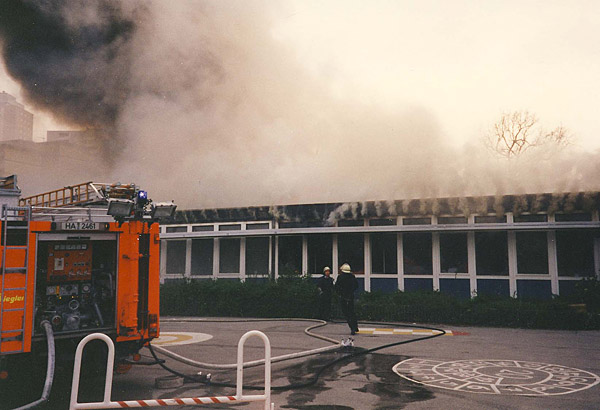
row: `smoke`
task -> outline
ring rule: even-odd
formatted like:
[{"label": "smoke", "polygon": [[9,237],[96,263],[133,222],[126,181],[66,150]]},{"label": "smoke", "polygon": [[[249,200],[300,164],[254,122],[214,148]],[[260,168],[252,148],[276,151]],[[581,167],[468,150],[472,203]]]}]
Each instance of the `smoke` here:
[{"label": "smoke", "polygon": [[59,1],[12,1],[4,3],[0,17],[0,29],[3,47],[2,53],[8,72],[22,84],[28,102],[40,108],[51,109],[54,115],[61,120],[74,124],[112,129],[129,92],[131,59],[132,55],[128,44],[135,32],[132,13],[127,13],[124,7],[116,2],[100,1],[77,2],[63,0]]},{"label": "smoke", "polygon": [[477,142],[461,147],[452,146],[443,126],[425,105],[406,104],[391,110],[353,100],[342,100],[332,92],[331,75],[319,76],[306,70],[292,49],[273,35],[273,27],[287,15],[285,4],[262,1],[60,1],[31,1],[9,1],[0,17],[1,50],[8,72],[22,84],[29,102],[52,112],[59,118],[77,125],[103,128],[109,136],[106,162],[113,180],[134,181],[151,192],[152,199],[175,200],[181,208],[377,200],[388,202],[395,199],[599,189],[595,179],[600,167],[597,155],[566,150],[553,156],[534,152],[512,161],[495,160]]}]

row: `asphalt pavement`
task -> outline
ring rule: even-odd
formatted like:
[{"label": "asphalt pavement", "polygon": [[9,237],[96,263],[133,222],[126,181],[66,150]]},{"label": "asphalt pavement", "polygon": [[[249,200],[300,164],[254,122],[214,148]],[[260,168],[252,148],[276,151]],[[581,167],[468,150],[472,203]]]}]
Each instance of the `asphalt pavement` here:
[{"label": "asphalt pavement", "polygon": [[[352,337],[354,345],[315,355],[272,363],[272,400],[275,409],[338,410],[367,409],[600,409],[600,331],[561,331],[463,327],[436,325],[430,327],[446,330],[448,334],[426,339],[437,333],[421,328],[418,324],[390,325],[359,323],[361,331]],[[202,371],[202,378],[211,373],[211,384],[176,378],[164,379],[172,374],[158,365],[133,367],[127,374],[114,376],[111,400],[165,400],[174,398],[223,397],[235,395],[237,346],[241,336],[249,330],[259,330],[267,335],[271,344],[273,357],[332,346],[331,342],[309,336],[303,331],[316,323],[308,321],[265,321],[189,318],[161,318],[161,337],[153,344],[213,368],[198,368],[161,355],[168,367],[191,378]],[[244,369],[244,394],[261,394],[264,383],[264,366]],[[346,323],[330,323],[311,332],[338,341],[347,341],[351,334]],[[244,361],[264,359],[265,352],[262,340],[252,337],[247,340],[244,350]],[[205,408],[224,409],[263,409],[263,403],[211,403]],[[96,381],[95,392],[82,394],[82,400],[102,400],[100,384]],[[148,349],[144,349],[142,361],[149,362],[153,359]],[[55,399],[51,408],[60,408],[66,403]],[[229,365],[228,369],[214,368]],[[198,406],[181,406],[190,409]]]},{"label": "asphalt pavement", "polygon": [[[430,326],[448,331],[447,335],[421,340],[435,333],[411,324],[401,326],[360,323],[361,331],[353,337],[355,346],[302,358],[272,363],[272,400],[276,409],[429,409],[433,408],[490,409],[599,409],[600,403],[600,331],[562,331],[461,327],[438,325]],[[238,340],[248,330],[260,330],[269,337],[273,357],[328,346],[332,343],[306,335],[303,330],[315,323],[307,321],[187,321],[175,318],[163,318],[161,326],[162,338],[154,344],[198,362],[220,365],[236,363]],[[159,366],[134,367],[128,374],[114,378],[113,400],[154,399],[235,395],[235,388],[214,385],[221,383],[236,383],[236,369],[224,370],[195,368],[166,357],[166,365],[183,374],[210,373],[213,384],[186,382],[178,387],[160,389],[155,387],[156,381],[170,374]],[[330,323],[311,332],[337,340],[349,340],[349,329],[345,323]],[[251,337],[245,344],[244,361],[263,359],[264,355],[263,341]],[[262,386],[264,382],[264,367],[254,367],[244,371],[244,385]],[[238,403],[234,404],[210,404],[208,408],[263,408],[260,403]],[[366,350],[410,340],[415,342],[399,344],[364,354]],[[245,390],[246,394],[261,394],[261,390]],[[145,360],[150,360],[149,352],[145,349]]]}]

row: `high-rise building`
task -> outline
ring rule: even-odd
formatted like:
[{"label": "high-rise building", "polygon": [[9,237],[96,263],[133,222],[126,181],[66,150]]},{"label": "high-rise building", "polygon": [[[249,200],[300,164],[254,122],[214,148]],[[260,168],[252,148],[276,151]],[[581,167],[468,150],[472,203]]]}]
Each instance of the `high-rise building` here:
[{"label": "high-rise building", "polygon": [[0,141],[12,141],[14,140],[33,141],[33,114],[24,109],[23,105],[18,103],[15,97],[3,91],[0,94]]}]

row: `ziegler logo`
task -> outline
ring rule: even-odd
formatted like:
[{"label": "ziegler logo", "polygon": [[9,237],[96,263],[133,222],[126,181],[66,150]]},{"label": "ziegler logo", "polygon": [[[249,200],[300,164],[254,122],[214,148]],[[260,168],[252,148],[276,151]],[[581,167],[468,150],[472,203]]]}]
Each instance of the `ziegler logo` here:
[{"label": "ziegler logo", "polygon": [[24,301],[24,296],[5,296],[4,298],[4,302],[7,303],[12,304],[12,303]]}]

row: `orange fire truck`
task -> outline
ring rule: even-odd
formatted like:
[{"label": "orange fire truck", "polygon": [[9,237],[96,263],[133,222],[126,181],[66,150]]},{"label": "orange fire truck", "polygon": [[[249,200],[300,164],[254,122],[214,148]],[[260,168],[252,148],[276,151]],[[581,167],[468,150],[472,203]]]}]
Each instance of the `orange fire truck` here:
[{"label": "orange fire truck", "polygon": [[26,198],[20,198],[15,175],[7,178],[0,178],[0,234],[0,380],[10,378],[10,362],[34,355],[45,357],[49,338],[54,338],[56,363],[73,360],[74,352],[79,341],[90,333],[101,332],[112,338],[115,344],[117,361],[124,361],[159,333],[159,232],[157,220],[173,216],[175,205],[171,203],[153,203],[144,191],[132,184],[104,184],[89,182]]}]

